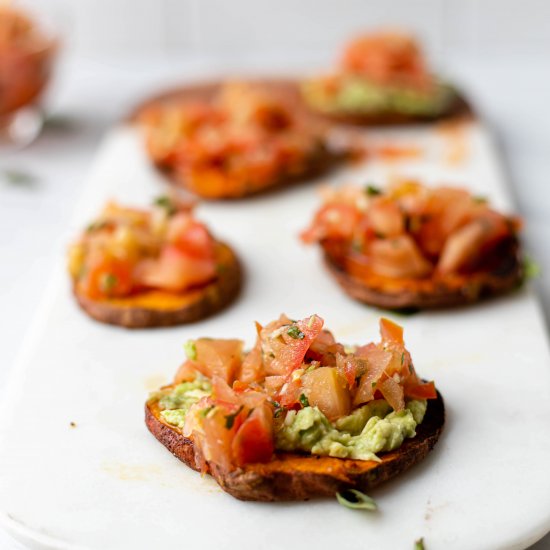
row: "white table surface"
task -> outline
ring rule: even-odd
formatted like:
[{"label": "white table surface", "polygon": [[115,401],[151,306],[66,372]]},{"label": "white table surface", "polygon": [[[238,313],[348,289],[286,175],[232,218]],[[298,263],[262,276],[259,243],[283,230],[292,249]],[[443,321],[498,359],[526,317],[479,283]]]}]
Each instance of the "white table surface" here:
[{"label": "white table surface", "polygon": [[[250,57],[236,61],[191,58],[181,59],[123,59],[104,61],[88,59],[67,59],[61,64],[57,81],[52,91],[52,121],[37,141],[27,149],[20,151],[0,152],[0,313],[0,399],[24,335],[53,267],[53,250],[63,245],[69,237],[66,227],[79,191],[103,134],[141,98],[158,86],[184,80],[188,76],[200,73],[214,73],[216,69],[228,71],[232,67],[264,68],[265,57]],[[543,270],[537,284],[547,319],[550,313],[550,234],[550,109],[547,104],[550,93],[550,76],[547,59],[475,59],[457,58],[449,62],[447,71],[465,88],[496,134],[519,211],[525,220],[525,241],[528,249]],[[4,170],[17,170],[36,177],[33,184],[8,184],[1,176]],[[14,550],[22,547],[0,531],[0,550]],[[268,63],[281,71],[285,67],[283,55],[271,56]],[[550,535],[531,548],[538,550],[550,550]],[[307,66],[302,60],[293,60],[294,67]]]}]

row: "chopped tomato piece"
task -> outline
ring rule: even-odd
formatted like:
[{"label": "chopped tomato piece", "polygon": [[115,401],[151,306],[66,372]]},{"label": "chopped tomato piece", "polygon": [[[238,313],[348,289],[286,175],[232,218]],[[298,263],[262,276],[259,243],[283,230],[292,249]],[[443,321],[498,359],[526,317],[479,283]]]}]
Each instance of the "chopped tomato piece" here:
[{"label": "chopped tomato piece", "polygon": [[345,380],[334,367],[320,367],[303,375],[303,384],[304,392],[311,406],[317,406],[329,420],[334,420],[342,416],[349,414],[351,406],[350,392]]},{"label": "chopped tomato piece", "polygon": [[195,258],[208,258],[212,259],[214,256],[214,243],[212,238],[203,224],[195,220],[187,213],[179,212],[170,219],[167,237],[180,251],[189,256]]},{"label": "chopped tomato piece", "polygon": [[245,357],[242,363],[238,377],[241,382],[248,384],[260,381],[263,377],[263,366],[261,354],[261,343],[258,337],[256,344]]},{"label": "chopped tomato piece", "polygon": [[219,406],[217,406],[206,415],[202,421],[202,435],[200,431],[194,432],[201,442],[200,446],[204,453],[207,460],[214,462],[223,468],[230,469],[233,461],[232,452],[232,442],[235,435],[243,420],[243,416],[242,412],[235,415],[235,411],[230,411]]},{"label": "chopped tomato piece", "polygon": [[320,361],[324,366],[332,366],[336,364],[336,358],[337,354],[345,354],[344,346],[336,341],[331,332],[327,330],[322,330],[318,336],[314,339],[306,353],[306,362],[309,360]]},{"label": "chopped tomato piece", "polygon": [[261,331],[262,349],[267,374],[288,375],[293,371],[301,366],[308,348],[321,331],[324,323],[323,319],[316,315],[312,316],[288,325],[284,324],[274,330],[269,324]]},{"label": "chopped tomato piece", "polygon": [[132,280],[132,265],[127,261],[109,257],[105,257],[102,261],[92,266],[79,283],[79,287],[89,298],[96,299],[124,296],[130,293],[133,287]]},{"label": "chopped tomato piece", "polygon": [[391,363],[393,355],[390,351],[383,350],[374,344],[369,344],[358,349],[356,353],[356,357],[363,358],[367,363],[367,367],[366,371],[361,377],[353,402],[355,406],[368,402],[374,398],[374,389],[377,383]]},{"label": "chopped tomato piece", "polygon": [[380,332],[382,339],[382,343],[392,343],[402,345],[404,344],[403,333],[403,329],[401,326],[386,318],[382,318],[380,321]]},{"label": "chopped tomato piece", "polygon": [[304,242],[309,243],[330,238],[339,238],[343,239],[352,237],[354,229],[360,218],[360,213],[358,209],[352,205],[343,203],[331,203],[322,207],[315,216],[314,220],[310,228],[302,233],[301,237]]},{"label": "chopped tomato piece", "polygon": [[196,361],[200,366],[201,371],[210,378],[219,377],[227,384],[232,384],[241,364],[243,343],[241,340],[233,339],[215,339],[201,338],[194,341],[196,352]]},{"label": "chopped tomato piece", "polygon": [[409,387],[405,386],[405,392],[406,396],[411,398],[418,399],[433,399],[437,398],[437,394],[434,383],[435,382],[431,381],[426,383],[421,383],[415,386]]},{"label": "chopped tomato piece", "polygon": [[180,366],[178,370],[174,379],[174,384],[178,384],[182,382],[194,380],[199,372],[196,368],[195,364],[192,360],[187,360]]},{"label": "chopped tomato piece", "polygon": [[176,245],[165,245],[162,249],[158,259],[144,259],[136,266],[135,277],[142,285],[177,292],[198,285],[207,283],[216,277],[216,266],[213,258],[196,258],[183,252]]},{"label": "chopped tomato piece", "polygon": [[395,411],[403,410],[405,405],[404,400],[404,392],[403,387],[392,378],[387,378],[376,384],[376,389],[380,391],[387,402]]},{"label": "chopped tomato piece", "polygon": [[254,409],[244,421],[237,431],[232,443],[232,452],[236,465],[241,466],[251,463],[264,463],[270,461],[274,452],[273,429],[273,414],[271,409],[267,404]]}]

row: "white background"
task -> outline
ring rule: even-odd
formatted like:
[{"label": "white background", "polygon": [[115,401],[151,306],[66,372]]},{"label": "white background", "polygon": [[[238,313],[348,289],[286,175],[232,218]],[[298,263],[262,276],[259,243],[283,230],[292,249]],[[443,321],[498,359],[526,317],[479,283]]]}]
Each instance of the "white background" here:
[{"label": "white background", "polygon": [[[356,30],[381,24],[398,24],[419,32],[435,64],[464,86],[495,131],[521,214],[526,218],[526,242],[547,275],[550,271],[550,111],[550,3],[542,0],[437,1],[297,0],[225,0],[34,0],[48,12],[54,14],[64,28],[66,49],[51,97],[52,111],[58,118],[31,148],[18,152],[0,151],[0,169],[22,169],[37,177],[33,185],[10,185],[0,180],[0,392],[2,391],[25,331],[51,271],[53,253],[69,239],[66,228],[73,205],[102,134],[131,107],[136,100],[162,83],[182,80],[198,68],[211,71],[248,66],[265,69],[268,63],[281,69],[288,65],[307,66],[306,59],[318,67],[331,61],[338,44]],[[550,306],[550,277],[544,275],[539,281],[547,314]],[[10,543],[0,534],[0,549],[11,549]],[[550,548],[548,541],[538,548]]]},{"label": "white background", "polygon": [[535,54],[550,48],[550,4],[545,0],[26,0],[41,6],[48,12],[61,14],[71,32],[71,44],[76,52],[86,55],[193,53],[244,53],[251,50],[296,49],[333,51],[349,34],[365,28],[383,25],[402,26],[413,30],[421,36],[433,57],[443,60],[457,52],[475,54],[506,56],[510,54]]}]

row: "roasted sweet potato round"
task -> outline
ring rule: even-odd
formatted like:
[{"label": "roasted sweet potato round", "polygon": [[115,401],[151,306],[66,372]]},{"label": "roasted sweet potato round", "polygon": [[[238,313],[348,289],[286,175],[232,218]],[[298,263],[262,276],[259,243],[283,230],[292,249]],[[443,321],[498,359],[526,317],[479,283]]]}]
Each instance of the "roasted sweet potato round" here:
[{"label": "roasted sweet potato round", "polygon": [[[424,458],[437,442],[445,421],[444,401],[439,393],[437,399],[428,401],[428,408],[423,421],[417,428],[415,437],[407,440],[395,451],[380,454],[381,462],[356,460],[286,453],[277,453],[271,462],[249,464],[228,472],[212,463],[207,463],[207,470],[225,491],[238,499],[260,501],[308,500],[315,497],[334,496],[336,492],[351,488],[367,491],[406,470]],[[147,403],[145,409],[145,422],[152,434],[175,456],[193,469],[199,471],[204,459],[190,438],[185,437],[179,429],[164,422],[157,402],[153,400]]]},{"label": "roasted sweet potato round", "polygon": [[169,326],[193,322],[206,317],[222,309],[235,299],[241,287],[242,271],[236,255],[228,245],[221,242],[216,242],[216,261],[218,268],[218,276],[214,281],[206,285],[178,293],[159,290],[149,290],[125,297],[94,300],[80,293],[73,286],[73,292],[81,308],[91,317],[101,322],[131,328],[144,328]]},{"label": "roasted sweet potato round", "polygon": [[[238,199],[309,179],[325,173],[346,156],[346,151],[337,150],[327,146],[324,129],[327,124],[306,108],[301,99],[297,83],[290,80],[263,79],[243,82],[243,85],[261,89],[288,106],[293,117],[303,121],[302,127],[309,133],[314,128],[319,128],[318,137],[312,145],[311,149],[299,163],[290,158],[285,160],[279,170],[275,170],[271,176],[256,181],[252,176],[255,166],[249,166],[247,170],[242,170],[236,175],[228,175],[220,168],[227,163],[227,158],[211,159],[212,167],[208,170],[202,170],[202,176],[190,177],[189,170],[178,169],[178,165],[171,154],[169,159],[158,158],[149,151],[149,156],[158,170],[165,175],[169,182],[208,200]],[[198,102],[209,104],[213,103],[225,85],[223,81],[184,86],[164,93],[144,102],[136,108],[130,116],[130,121],[142,124],[146,129],[154,126],[152,120],[156,120],[156,115],[168,106]]]}]

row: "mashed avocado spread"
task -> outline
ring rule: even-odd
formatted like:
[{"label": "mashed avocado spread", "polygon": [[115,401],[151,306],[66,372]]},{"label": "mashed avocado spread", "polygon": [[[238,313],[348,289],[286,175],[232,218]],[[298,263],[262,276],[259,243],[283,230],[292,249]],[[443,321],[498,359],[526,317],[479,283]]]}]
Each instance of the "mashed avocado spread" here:
[{"label": "mashed avocado spread", "polygon": [[427,406],[426,401],[415,400],[407,402],[407,407],[400,412],[393,411],[384,400],[375,400],[361,407],[348,416],[338,419],[333,425],[317,407],[306,407],[298,411],[289,411],[280,430],[276,434],[276,449],[288,451],[303,451],[318,455],[365,460],[380,460],[375,453],[397,449],[405,439],[416,436],[415,428],[423,419]]},{"label": "mashed avocado spread", "polygon": [[394,112],[410,115],[429,116],[435,116],[445,111],[449,106],[454,97],[454,91],[448,85],[437,83],[433,90],[427,92],[411,88],[388,85],[384,86],[372,83],[365,79],[352,76],[342,78],[337,90],[327,90],[322,81],[311,81],[305,84],[303,91],[306,100],[313,106],[322,111],[330,113],[364,114]]},{"label": "mashed avocado spread", "polygon": [[212,391],[211,381],[199,375],[195,380],[181,383],[167,391],[161,391],[152,395],[153,399],[157,399],[161,410],[161,416],[166,422],[179,428],[183,428],[186,414],[191,406],[196,403],[202,398],[210,395]]},{"label": "mashed avocado spread", "polygon": [[[416,426],[422,422],[427,408],[427,402],[423,400],[410,400],[403,411],[394,412],[385,400],[379,399],[370,402],[353,411],[350,415],[340,418],[333,423],[316,407],[307,406],[298,411],[290,410],[281,425],[275,431],[275,442],[277,450],[309,452],[316,455],[363,460],[380,460],[375,453],[398,449],[406,438],[414,437]],[[152,398],[158,400],[162,418],[169,424],[183,429],[186,415],[192,405],[211,393],[211,384],[206,378],[200,377],[193,381],[181,383],[171,389],[153,394]]]}]

